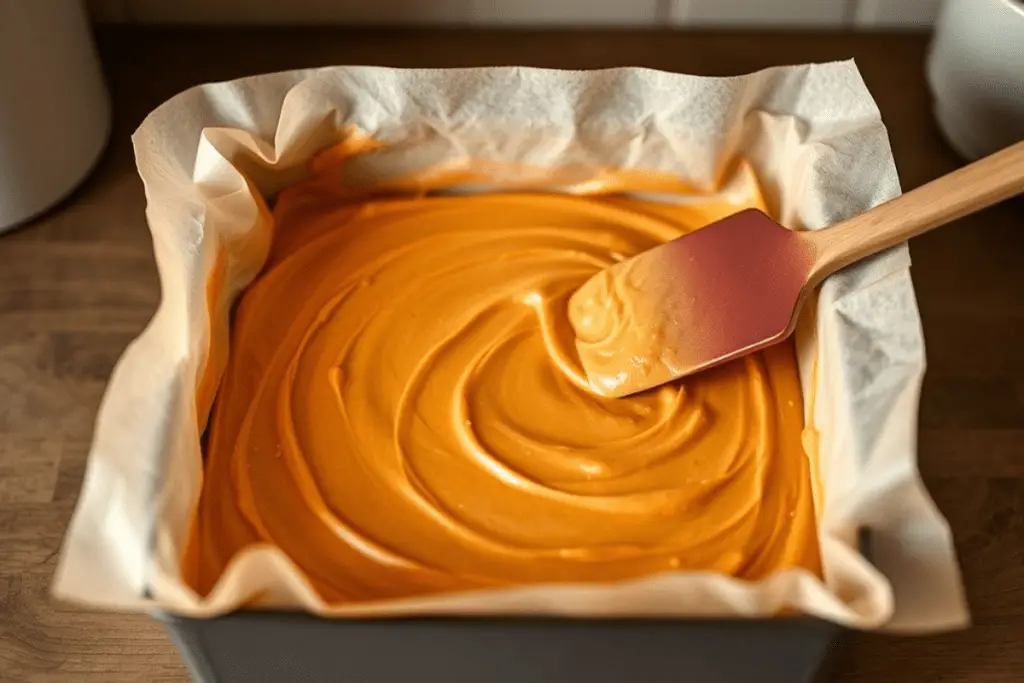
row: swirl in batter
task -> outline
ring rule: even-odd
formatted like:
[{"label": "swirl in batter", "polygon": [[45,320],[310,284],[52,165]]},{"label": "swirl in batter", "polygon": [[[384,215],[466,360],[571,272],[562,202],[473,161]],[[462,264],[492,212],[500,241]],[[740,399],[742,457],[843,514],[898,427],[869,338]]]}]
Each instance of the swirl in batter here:
[{"label": "swirl in batter", "polygon": [[621,198],[516,193],[483,195],[353,198],[320,177],[282,192],[274,206],[275,237],[267,267],[240,299],[232,327],[231,354],[209,424],[204,486],[185,563],[186,576],[199,592],[208,594],[235,552],[254,544],[273,544],[289,556],[329,604],[533,582],[616,580],[666,571],[712,570],[749,580],[795,565],[818,572],[818,552],[807,457],[801,447],[802,403],[793,348],[788,344],[661,388],[624,399],[604,399],[592,393],[580,368],[565,310],[571,293],[598,270],[741,208],[720,201],[667,206]]}]

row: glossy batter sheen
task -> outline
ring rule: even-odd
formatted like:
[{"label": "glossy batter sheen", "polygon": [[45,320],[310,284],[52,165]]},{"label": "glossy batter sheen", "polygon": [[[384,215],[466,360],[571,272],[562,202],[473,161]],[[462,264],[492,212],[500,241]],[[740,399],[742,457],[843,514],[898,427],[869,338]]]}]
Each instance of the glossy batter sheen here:
[{"label": "glossy batter sheen", "polygon": [[332,179],[323,177],[284,191],[274,205],[275,238],[268,266],[242,297],[235,314],[230,359],[209,425],[204,488],[185,565],[187,577],[202,594],[210,590],[235,552],[253,543],[280,547],[331,603],[541,581],[605,581],[673,570],[711,570],[754,580],[791,565],[819,571],[808,459],[801,446],[802,404],[793,349],[787,344],[671,385],[624,399],[603,399],[591,392],[579,365],[565,309],[572,292],[601,268],[736,210],[737,206],[710,202],[670,207],[623,199],[526,194],[359,199],[343,195]]}]

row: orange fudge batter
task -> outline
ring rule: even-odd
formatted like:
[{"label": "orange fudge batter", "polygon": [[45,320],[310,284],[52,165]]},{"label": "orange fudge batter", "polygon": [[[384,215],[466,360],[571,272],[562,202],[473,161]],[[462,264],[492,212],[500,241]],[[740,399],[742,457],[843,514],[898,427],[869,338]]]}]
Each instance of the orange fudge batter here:
[{"label": "orange fudge batter", "polygon": [[204,486],[185,563],[185,576],[201,594],[209,592],[234,554],[252,544],[273,544],[287,554],[326,601],[333,604],[483,587],[551,581],[606,581],[676,570],[710,570],[752,580],[791,566],[820,569],[808,461],[801,445],[802,402],[793,347],[788,343],[690,378],[624,399],[604,399],[592,393],[579,364],[566,308],[573,291],[600,269],[742,208],[710,201],[668,206],[621,198],[514,193],[469,196],[355,197],[323,175],[281,192],[273,209],[275,237],[267,267],[241,298],[234,319],[228,364],[209,424]]}]

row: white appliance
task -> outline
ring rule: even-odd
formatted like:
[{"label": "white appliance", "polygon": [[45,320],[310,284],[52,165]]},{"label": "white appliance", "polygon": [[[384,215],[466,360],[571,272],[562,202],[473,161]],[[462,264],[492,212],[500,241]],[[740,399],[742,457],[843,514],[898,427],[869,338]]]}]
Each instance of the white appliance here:
[{"label": "white appliance", "polygon": [[927,77],[935,99],[935,114],[942,132],[958,153],[969,159],[979,158],[1024,138],[1024,3],[1020,0],[945,0],[938,19],[928,59]]},{"label": "white appliance", "polygon": [[72,191],[89,173],[105,146],[110,131],[110,106],[93,43],[85,10],[80,0],[0,0],[0,232],[22,223],[51,207]]}]

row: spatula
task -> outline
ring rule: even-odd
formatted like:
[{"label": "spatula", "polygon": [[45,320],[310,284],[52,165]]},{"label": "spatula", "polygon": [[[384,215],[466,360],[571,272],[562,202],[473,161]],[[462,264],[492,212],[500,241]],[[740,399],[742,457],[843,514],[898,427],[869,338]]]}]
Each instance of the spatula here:
[{"label": "spatula", "polygon": [[720,364],[784,340],[793,332],[800,307],[810,292],[829,275],[861,259],[1024,191],[1024,145],[1023,141],[951,173],[855,217],[818,231],[793,231],[780,226],[759,210],[745,210],[613,266],[588,280],[570,299],[569,316],[576,335],[576,345],[591,387],[602,396],[625,396]]}]

